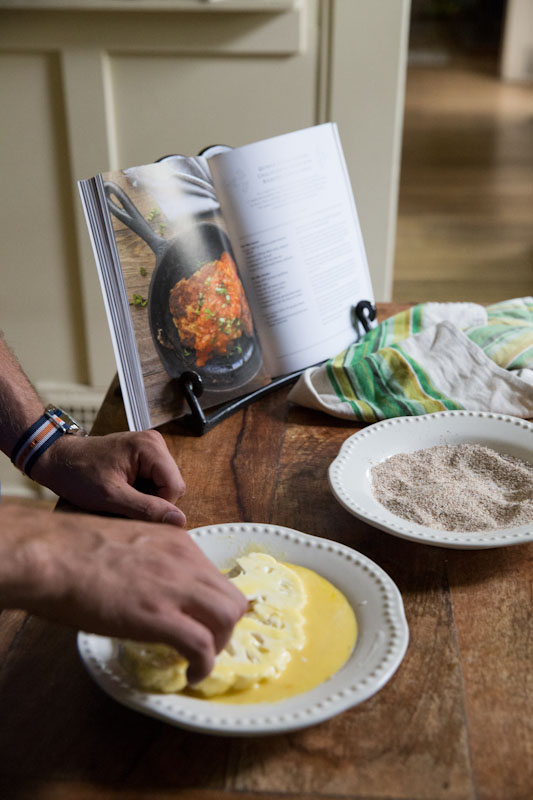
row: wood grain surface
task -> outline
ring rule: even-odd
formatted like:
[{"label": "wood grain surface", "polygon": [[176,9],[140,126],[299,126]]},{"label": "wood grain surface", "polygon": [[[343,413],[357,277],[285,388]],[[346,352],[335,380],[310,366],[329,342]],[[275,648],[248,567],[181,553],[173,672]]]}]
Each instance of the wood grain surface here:
[{"label": "wood grain surface", "polygon": [[[191,527],[234,521],[271,522],[339,541],[372,558],[393,578],[402,593],[410,632],[408,652],[394,677],[374,697],[320,725],[290,734],[244,739],[208,736],[184,731],[127,709],[108,698],[88,677],[76,652],[75,633],[15,611],[3,611],[0,622],[0,797],[46,800],[142,799],[185,798],[192,800],[340,800],[529,800],[533,795],[533,732],[531,603],[533,583],[533,545],[524,545],[485,551],[458,551],[418,544],[390,536],[355,519],[335,502],[328,487],[327,469],[344,439],[358,429],[353,425],[290,404],[282,388],[221,423],[203,437],[194,437],[173,423],[161,429],[189,487],[182,504]],[[92,433],[100,434],[127,427],[120,398],[111,386]],[[381,307],[381,315],[399,310],[399,306]]]}]

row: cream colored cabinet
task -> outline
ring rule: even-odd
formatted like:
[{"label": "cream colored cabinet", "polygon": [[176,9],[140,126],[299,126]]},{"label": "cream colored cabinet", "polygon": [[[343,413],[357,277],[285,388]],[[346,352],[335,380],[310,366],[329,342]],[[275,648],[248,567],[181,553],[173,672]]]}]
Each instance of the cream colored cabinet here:
[{"label": "cream colored cabinet", "polygon": [[[408,0],[193,0],[6,0],[0,1],[0,99],[2,111],[1,163],[3,207],[0,223],[3,249],[0,325],[38,388],[59,404],[70,394],[87,398],[94,406],[116,368],[95,266],[75,181],[107,169],[147,163],[169,153],[193,154],[209,144],[222,143],[236,146],[331,119],[338,123],[357,202],[377,300],[390,299],[409,8]],[[2,466],[4,492],[13,485],[13,473]]]}]

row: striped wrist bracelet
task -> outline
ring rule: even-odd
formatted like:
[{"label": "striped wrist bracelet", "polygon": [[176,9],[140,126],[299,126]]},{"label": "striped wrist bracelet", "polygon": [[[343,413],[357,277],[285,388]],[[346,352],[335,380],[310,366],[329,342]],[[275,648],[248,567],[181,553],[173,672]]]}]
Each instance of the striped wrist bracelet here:
[{"label": "striped wrist bracelet", "polygon": [[86,435],[82,427],[65,412],[55,406],[47,406],[44,414],[25,431],[16,443],[11,456],[12,463],[25,474],[29,476],[32,468],[37,459],[59,438],[65,434],[79,433]]}]

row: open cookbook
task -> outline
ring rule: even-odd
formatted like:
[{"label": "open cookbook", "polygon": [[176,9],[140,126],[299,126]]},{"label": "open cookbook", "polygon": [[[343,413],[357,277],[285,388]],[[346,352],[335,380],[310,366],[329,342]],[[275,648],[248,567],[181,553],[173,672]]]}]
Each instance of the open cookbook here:
[{"label": "open cookbook", "polygon": [[101,283],[129,427],[141,431],[189,414],[191,379],[202,410],[248,395],[323,361],[350,345],[361,332],[352,310],[361,300],[373,304],[373,292],[354,199],[336,125],[327,123],[236,148],[212,146],[197,157],[168,156],[155,163],[101,174],[78,184]]}]

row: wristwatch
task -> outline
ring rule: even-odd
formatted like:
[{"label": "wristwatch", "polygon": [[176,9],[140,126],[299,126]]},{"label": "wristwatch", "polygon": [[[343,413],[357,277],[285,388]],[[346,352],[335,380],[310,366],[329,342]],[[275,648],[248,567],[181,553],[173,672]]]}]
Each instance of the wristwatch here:
[{"label": "wristwatch", "polygon": [[45,415],[57,428],[61,429],[64,434],[79,435],[87,436],[87,433],[81,424],[74,419],[68,412],[54,405],[48,405],[45,409]]},{"label": "wristwatch", "polygon": [[76,421],[72,416],[62,409],[53,405],[48,405],[43,415],[26,430],[19,439],[12,452],[11,459],[12,463],[24,473],[29,476],[32,468],[38,458],[59,438],[63,435],[69,435],[88,436],[81,424]]}]

